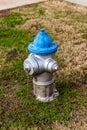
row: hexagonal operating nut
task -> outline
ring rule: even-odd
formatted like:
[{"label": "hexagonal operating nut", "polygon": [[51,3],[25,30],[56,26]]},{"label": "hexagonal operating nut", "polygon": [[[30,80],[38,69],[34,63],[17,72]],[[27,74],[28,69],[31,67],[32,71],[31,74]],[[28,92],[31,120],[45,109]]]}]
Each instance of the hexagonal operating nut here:
[{"label": "hexagonal operating nut", "polygon": [[24,68],[25,72],[29,73],[31,69],[30,66],[27,66]]},{"label": "hexagonal operating nut", "polygon": [[58,69],[59,68],[57,63],[53,65],[52,68],[53,71],[57,71]]},{"label": "hexagonal operating nut", "polygon": [[30,64],[29,66],[29,61],[26,59],[24,62],[24,69],[26,73],[29,73],[31,69]]}]

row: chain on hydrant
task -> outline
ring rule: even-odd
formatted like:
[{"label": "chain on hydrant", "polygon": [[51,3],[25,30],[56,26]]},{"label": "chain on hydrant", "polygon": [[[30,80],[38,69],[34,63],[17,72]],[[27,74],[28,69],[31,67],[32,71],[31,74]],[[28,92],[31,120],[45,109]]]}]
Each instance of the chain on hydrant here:
[{"label": "chain on hydrant", "polygon": [[27,59],[25,59],[24,64],[24,69],[29,75],[33,75],[33,87],[34,95],[37,97],[35,98],[41,101],[46,102],[47,102],[52,100],[56,98],[59,94],[55,88],[53,84],[54,82],[53,74],[56,70],[57,72],[58,66],[57,62],[53,59],[52,60],[51,54],[55,53],[56,52],[58,47],[57,44],[52,41],[50,37],[44,30],[45,29],[41,29],[40,31],[35,38],[33,43],[29,44],[28,49],[28,50],[31,54],[29,55]]}]

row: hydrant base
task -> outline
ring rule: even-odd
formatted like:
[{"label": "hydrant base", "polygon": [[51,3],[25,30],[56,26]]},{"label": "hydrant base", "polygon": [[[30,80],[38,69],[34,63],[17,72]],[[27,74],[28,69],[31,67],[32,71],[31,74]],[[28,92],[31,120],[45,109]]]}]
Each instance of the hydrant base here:
[{"label": "hydrant base", "polygon": [[54,79],[52,75],[52,73],[47,72],[43,72],[45,73],[42,73],[38,75],[36,75],[33,79],[33,86],[34,94],[36,98],[37,99],[44,102],[48,102],[54,100],[59,94],[55,87],[54,83]]},{"label": "hydrant base", "polygon": [[39,96],[41,95],[36,95],[36,99],[43,102],[49,102],[55,99],[59,96],[59,93],[55,87],[53,90],[53,94],[51,96],[43,97]]}]

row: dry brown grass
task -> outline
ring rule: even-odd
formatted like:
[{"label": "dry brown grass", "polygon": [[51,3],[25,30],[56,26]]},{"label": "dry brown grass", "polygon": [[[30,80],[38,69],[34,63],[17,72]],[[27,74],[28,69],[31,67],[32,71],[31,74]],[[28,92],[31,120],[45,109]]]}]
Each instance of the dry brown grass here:
[{"label": "dry brown grass", "polygon": [[[34,5],[36,6],[34,8],[30,7],[18,8],[17,10],[13,10],[13,12],[17,11],[18,12],[25,14],[25,18],[27,15],[27,21],[22,25],[18,26],[18,28],[22,29],[26,29],[30,31],[31,33],[35,35],[41,27],[45,28],[55,40],[59,45],[60,46],[58,52],[57,51],[58,60],[60,65],[60,69],[59,73],[63,72],[64,70],[65,74],[70,74],[72,71],[78,74],[79,73],[80,73],[79,76],[83,76],[87,71],[87,8],[80,6],[68,3],[63,1],[55,0],[50,0],[44,3],[44,4],[42,3],[38,5]],[[44,10],[44,15],[41,15],[39,11],[40,10]],[[32,9],[36,8],[35,9],[35,10]],[[62,66],[64,67],[61,67]]]},{"label": "dry brown grass", "polygon": [[[47,0],[49,1],[40,4],[33,7],[28,6],[12,10],[12,12],[19,12],[25,15],[22,17],[27,17],[27,18],[26,22],[22,25],[18,25],[17,28],[28,30],[34,35],[36,34],[41,27],[45,28],[53,38],[59,45],[59,49],[56,54],[56,59],[58,60],[60,68],[57,74],[59,77],[60,79],[62,76],[67,77],[68,80],[72,82],[76,85],[78,90],[82,95],[85,98],[87,98],[87,84],[82,82],[84,79],[83,78],[86,73],[87,75],[87,8],[80,6],[68,3],[61,0]],[[72,111],[72,119],[68,122],[57,122],[57,121],[50,125],[50,129],[55,130],[87,130],[87,101],[84,106],[82,108]],[[39,11],[42,10],[44,11],[44,15]],[[38,130],[38,128],[34,128],[36,129]]]},{"label": "dry brown grass", "polygon": [[[59,68],[58,75],[60,79],[62,75],[69,77],[68,78],[68,80],[70,80],[76,84],[80,83],[80,92],[83,93],[85,92],[84,97],[85,98],[86,98],[87,90],[87,85],[82,85],[82,82],[81,77],[83,77],[87,72],[87,8],[80,6],[68,3],[63,1],[55,0],[50,0],[44,3],[38,5],[40,6],[35,5],[35,12],[32,7],[30,8],[25,7],[13,11],[21,12],[19,13],[23,13],[27,16],[28,20],[22,25],[17,27],[23,29],[28,29],[32,34],[36,34],[41,27],[45,28],[55,40],[59,45],[59,49],[57,53],[56,52],[57,59],[60,65],[60,70]],[[72,120],[68,122],[64,122],[58,123],[60,122],[55,122],[51,125],[50,129],[57,130],[87,130],[87,103],[84,107],[78,110],[74,110],[72,114]],[[44,15],[40,15],[40,13],[38,13],[38,10],[42,10],[41,9],[45,11]]]}]

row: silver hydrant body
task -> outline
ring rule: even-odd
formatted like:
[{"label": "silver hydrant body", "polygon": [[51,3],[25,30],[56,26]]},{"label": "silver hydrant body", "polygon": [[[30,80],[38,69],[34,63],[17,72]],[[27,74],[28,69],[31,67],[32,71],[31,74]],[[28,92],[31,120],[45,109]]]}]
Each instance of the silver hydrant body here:
[{"label": "silver hydrant body", "polygon": [[34,94],[38,100],[45,102],[51,101],[52,100],[56,98],[59,94],[56,89],[54,85],[54,81],[53,74],[58,69],[58,65],[56,61],[51,57],[51,54],[57,51],[57,44],[52,42],[52,41],[49,35],[42,29],[41,31],[40,29],[40,31],[35,38],[33,43],[32,43],[28,46],[28,50],[32,53],[27,57],[29,58],[25,59],[24,64],[24,69],[29,75],[33,75],[33,86]]}]

